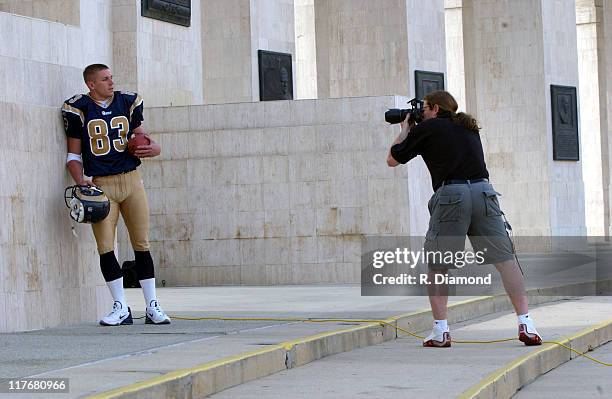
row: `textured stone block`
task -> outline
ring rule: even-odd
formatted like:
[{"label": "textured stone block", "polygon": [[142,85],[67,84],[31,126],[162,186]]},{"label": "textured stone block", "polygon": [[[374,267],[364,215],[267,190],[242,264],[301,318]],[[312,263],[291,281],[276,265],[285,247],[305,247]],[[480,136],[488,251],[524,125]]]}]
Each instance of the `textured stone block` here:
[{"label": "textured stone block", "polygon": [[265,213],[262,211],[246,211],[244,212],[238,212],[237,231],[234,237],[237,238],[263,238],[264,236]]},{"label": "textured stone block", "polygon": [[204,227],[199,233],[197,237],[201,237],[203,239],[221,239],[238,238],[242,237],[240,228],[242,221],[238,218],[242,217],[236,210],[230,211],[210,210],[212,211],[196,218],[203,221],[198,225]]},{"label": "textured stone block", "polygon": [[316,215],[315,210],[309,209],[298,209],[290,211],[290,229],[289,233],[291,237],[312,236],[316,235]]},{"label": "textured stone block", "polygon": [[316,132],[317,126],[297,126],[291,128],[289,136],[289,152],[293,154],[298,153],[308,153],[316,151]]},{"label": "textured stone block", "polygon": [[271,237],[290,237],[291,221],[290,212],[287,208],[287,210],[266,210],[264,214],[264,237],[268,238]]},{"label": "textured stone block", "polygon": [[290,198],[289,185],[286,183],[272,183],[268,184],[262,184],[263,196],[263,206],[264,210],[288,210],[290,207]]},{"label": "textured stone block", "polygon": [[[285,156],[263,156],[263,183],[279,183],[288,181],[289,157]],[[268,148],[266,145],[264,148]],[[287,145],[285,142],[285,146]]]}]

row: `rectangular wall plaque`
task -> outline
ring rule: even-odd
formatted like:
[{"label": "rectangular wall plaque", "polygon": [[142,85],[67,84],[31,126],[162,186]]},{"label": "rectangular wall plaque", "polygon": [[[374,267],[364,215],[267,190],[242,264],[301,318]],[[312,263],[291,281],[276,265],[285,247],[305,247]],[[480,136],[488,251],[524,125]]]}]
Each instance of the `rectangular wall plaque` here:
[{"label": "rectangular wall plaque", "polygon": [[147,17],[183,26],[190,26],[191,6],[191,0],[141,0],[141,13],[143,17]]},{"label": "rectangular wall plaque", "polygon": [[292,64],[291,54],[260,50],[258,50],[259,80],[260,101],[281,100],[293,100]]},{"label": "rectangular wall plaque", "polygon": [[553,160],[562,160],[579,161],[579,146],[578,125],[577,100],[576,87],[568,86],[551,85],[552,130],[553,140]]},{"label": "rectangular wall plaque", "polygon": [[422,100],[426,94],[431,92],[440,90],[444,90],[444,73],[415,70],[415,98]]}]

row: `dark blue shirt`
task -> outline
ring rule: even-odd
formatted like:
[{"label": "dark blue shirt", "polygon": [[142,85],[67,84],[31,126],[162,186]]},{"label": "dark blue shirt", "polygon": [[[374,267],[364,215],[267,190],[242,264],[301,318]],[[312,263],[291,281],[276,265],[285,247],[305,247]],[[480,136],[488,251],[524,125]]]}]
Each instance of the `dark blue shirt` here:
[{"label": "dark blue shirt", "polygon": [[92,177],[118,174],[133,170],[140,165],[141,161],[127,151],[127,142],[133,133],[134,129],[140,126],[143,120],[143,99],[135,93],[115,91],[113,96],[105,107],[92,99],[88,94],[78,94],[63,103],[62,112],[66,133],[69,138],[81,139],[81,152],[85,175]]}]

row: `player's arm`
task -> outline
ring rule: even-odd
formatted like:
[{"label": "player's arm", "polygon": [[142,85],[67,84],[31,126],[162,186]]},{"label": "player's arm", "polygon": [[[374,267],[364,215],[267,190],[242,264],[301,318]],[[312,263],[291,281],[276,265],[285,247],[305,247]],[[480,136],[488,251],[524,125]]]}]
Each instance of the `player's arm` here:
[{"label": "player's arm", "polygon": [[144,134],[150,141],[150,145],[144,145],[138,146],[134,154],[136,156],[139,158],[154,157],[160,155],[161,151],[161,146],[155,141],[146,133],[142,124],[133,130],[133,134]]},{"label": "player's arm", "polygon": [[81,154],[81,139],[69,137],[67,139],[67,150],[68,154],[66,163],[69,172],[74,181],[79,185],[93,185],[91,181],[84,178],[83,168]]}]

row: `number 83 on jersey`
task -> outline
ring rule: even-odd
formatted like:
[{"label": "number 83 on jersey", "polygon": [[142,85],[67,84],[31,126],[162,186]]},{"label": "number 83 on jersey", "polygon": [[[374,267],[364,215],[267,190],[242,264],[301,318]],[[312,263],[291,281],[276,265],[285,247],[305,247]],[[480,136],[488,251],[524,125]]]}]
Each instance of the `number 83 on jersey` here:
[{"label": "number 83 on jersey", "polygon": [[112,140],[112,145],[117,152],[124,152],[127,146],[127,137],[129,126],[129,122],[126,116],[115,116],[110,121],[110,129],[118,129],[117,138],[113,139],[109,136],[109,127],[104,119],[92,119],[87,124],[87,130],[90,140],[90,148],[92,153],[96,156],[102,156],[108,154],[111,149],[111,142]]}]

